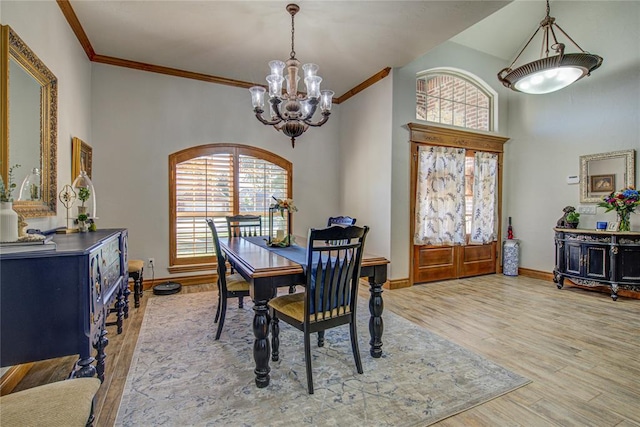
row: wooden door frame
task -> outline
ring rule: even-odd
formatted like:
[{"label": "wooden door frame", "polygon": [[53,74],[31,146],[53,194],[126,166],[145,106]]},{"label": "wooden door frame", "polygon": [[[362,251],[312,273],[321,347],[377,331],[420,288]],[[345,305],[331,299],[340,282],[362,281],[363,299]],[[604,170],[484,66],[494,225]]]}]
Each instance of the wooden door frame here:
[{"label": "wooden door frame", "polygon": [[502,250],[501,240],[502,222],[502,196],[504,144],[509,138],[495,134],[476,131],[457,129],[442,126],[428,125],[417,123],[407,123],[410,130],[411,153],[410,157],[411,161],[410,186],[411,195],[410,200],[410,244],[409,248],[410,254],[409,284],[414,286],[414,258],[413,254],[414,248],[413,238],[415,230],[415,223],[417,164],[418,159],[417,152],[419,146],[441,146],[459,148],[494,153],[498,155],[498,214],[496,260],[496,272],[502,272],[500,263]]}]

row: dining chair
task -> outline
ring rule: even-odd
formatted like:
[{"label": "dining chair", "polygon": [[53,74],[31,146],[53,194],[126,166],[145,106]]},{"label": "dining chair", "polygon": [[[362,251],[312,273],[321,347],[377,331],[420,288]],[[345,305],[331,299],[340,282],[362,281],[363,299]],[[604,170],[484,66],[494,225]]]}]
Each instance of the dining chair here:
[{"label": "dining chair", "polygon": [[[340,226],[344,227],[346,226],[355,225],[356,219],[349,216],[338,216],[334,217],[329,217],[327,227],[336,226]],[[327,243],[334,245],[344,243],[339,241],[327,241]]]},{"label": "dining chair", "polygon": [[258,236],[262,235],[262,217],[258,215],[234,215],[232,216],[226,216],[227,228],[229,237],[237,237]]},{"label": "dining chair", "polygon": [[347,216],[339,216],[335,217],[329,217],[327,227],[330,227],[334,225],[339,225],[344,226],[355,225],[356,221],[356,218],[354,218]]},{"label": "dining chair", "polygon": [[[350,336],[353,355],[358,373],[363,373],[358,344],[356,324],[356,314],[359,279],[363,248],[369,227],[346,226],[348,227],[331,227],[324,229],[310,229],[308,239],[307,248],[305,292],[283,295],[271,299],[268,304],[270,308],[272,320],[272,361],[279,361],[279,321],[282,320],[304,333],[304,346],[308,394],[314,394],[311,362],[310,335],[315,332],[319,333],[319,346],[323,346],[324,340],[320,341],[320,337],[325,330],[346,324],[350,324]],[[327,245],[325,241],[345,241],[340,245]]]},{"label": "dining chair", "polygon": [[243,308],[243,298],[249,295],[249,284],[241,275],[237,273],[226,276],[226,260],[220,248],[219,239],[215,225],[212,219],[206,219],[207,223],[212,233],[217,260],[217,272],[218,278],[217,282],[218,292],[218,304],[214,322],[218,323],[215,340],[219,340],[224,324],[227,306],[227,299],[237,297],[239,302],[239,308]]}]

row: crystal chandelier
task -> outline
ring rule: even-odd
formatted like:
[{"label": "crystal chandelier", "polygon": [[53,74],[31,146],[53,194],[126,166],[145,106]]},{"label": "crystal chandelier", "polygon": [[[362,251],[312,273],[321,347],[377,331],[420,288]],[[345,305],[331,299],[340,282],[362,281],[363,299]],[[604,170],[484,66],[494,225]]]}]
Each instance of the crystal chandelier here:
[{"label": "crystal chandelier", "polygon": [[[498,79],[507,87],[515,91],[531,94],[545,94],[559,90],[588,75],[602,64],[603,58],[599,56],[584,51],[560,26],[555,23],[555,18],[550,16],[549,0],[546,4],[546,17],[541,21],[539,26],[509,67],[502,70],[498,73]],[[540,29],[543,29],[543,36],[541,52],[545,55],[539,59],[513,69],[515,63],[529,45]],[[579,49],[581,53],[564,53],[565,45],[557,40],[554,27],[558,29],[565,37]],[[557,55],[549,57],[549,48],[555,51]]]},{"label": "crystal chandelier", "polygon": [[[317,75],[318,65],[309,63],[302,66],[306,88],[306,95],[297,91],[299,80],[299,68],[300,62],[295,58],[294,41],[295,32],[294,23],[294,16],[301,9],[295,4],[290,4],[285,7],[291,16],[291,50],[290,57],[286,62],[275,60],[268,62],[271,72],[266,78],[269,90],[270,119],[262,118],[265,88],[261,86],[255,86],[250,88],[254,110],[257,119],[265,125],[271,125],[291,138],[292,147],[295,147],[295,138],[301,136],[310,126],[318,127],[327,122],[330,114],[334,92],[330,90],[320,90],[321,77]],[[314,123],[312,119],[319,103],[323,118]],[[286,93],[282,93],[282,84],[286,79]],[[284,76],[285,66],[287,75]]]}]

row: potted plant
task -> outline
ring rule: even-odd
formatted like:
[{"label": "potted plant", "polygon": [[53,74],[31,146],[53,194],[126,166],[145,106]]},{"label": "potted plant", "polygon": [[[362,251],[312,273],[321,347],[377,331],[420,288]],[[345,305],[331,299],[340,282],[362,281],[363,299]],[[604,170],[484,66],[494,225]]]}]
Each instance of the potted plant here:
[{"label": "potted plant", "polygon": [[82,232],[86,232],[88,229],[87,220],[88,222],[88,217],[86,214],[82,213],[83,214],[79,214],[77,220],[78,218],[79,231]]},{"label": "potted plant", "polygon": [[89,198],[91,194],[91,193],[88,187],[80,187],[78,191],[78,199],[80,199],[82,203],[82,205],[78,207],[78,213],[81,214],[86,214],[86,210],[85,203]]},{"label": "potted plant", "polygon": [[577,211],[573,211],[568,213],[566,218],[567,220],[567,225],[571,228],[577,228],[579,221],[580,213],[576,212]]}]

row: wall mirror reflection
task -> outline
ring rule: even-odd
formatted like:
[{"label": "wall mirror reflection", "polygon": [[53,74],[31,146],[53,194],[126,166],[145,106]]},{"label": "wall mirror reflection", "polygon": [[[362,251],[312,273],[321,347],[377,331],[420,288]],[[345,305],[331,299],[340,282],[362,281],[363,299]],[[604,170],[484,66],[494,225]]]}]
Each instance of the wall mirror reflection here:
[{"label": "wall mirror reflection", "polygon": [[0,57],[1,62],[0,73],[0,119],[2,123],[0,134],[0,172],[6,184],[9,168],[17,164],[21,166],[13,169],[13,181],[17,186],[12,195],[14,200],[13,209],[24,217],[55,216],[57,204],[57,79],[40,59],[9,26],[1,26]]},{"label": "wall mirror reflection", "polygon": [[620,151],[580,156],[580,203],[597,203],[601,201],[602,197],[614,191],[630,186],[635,186],[635,150]]}]

